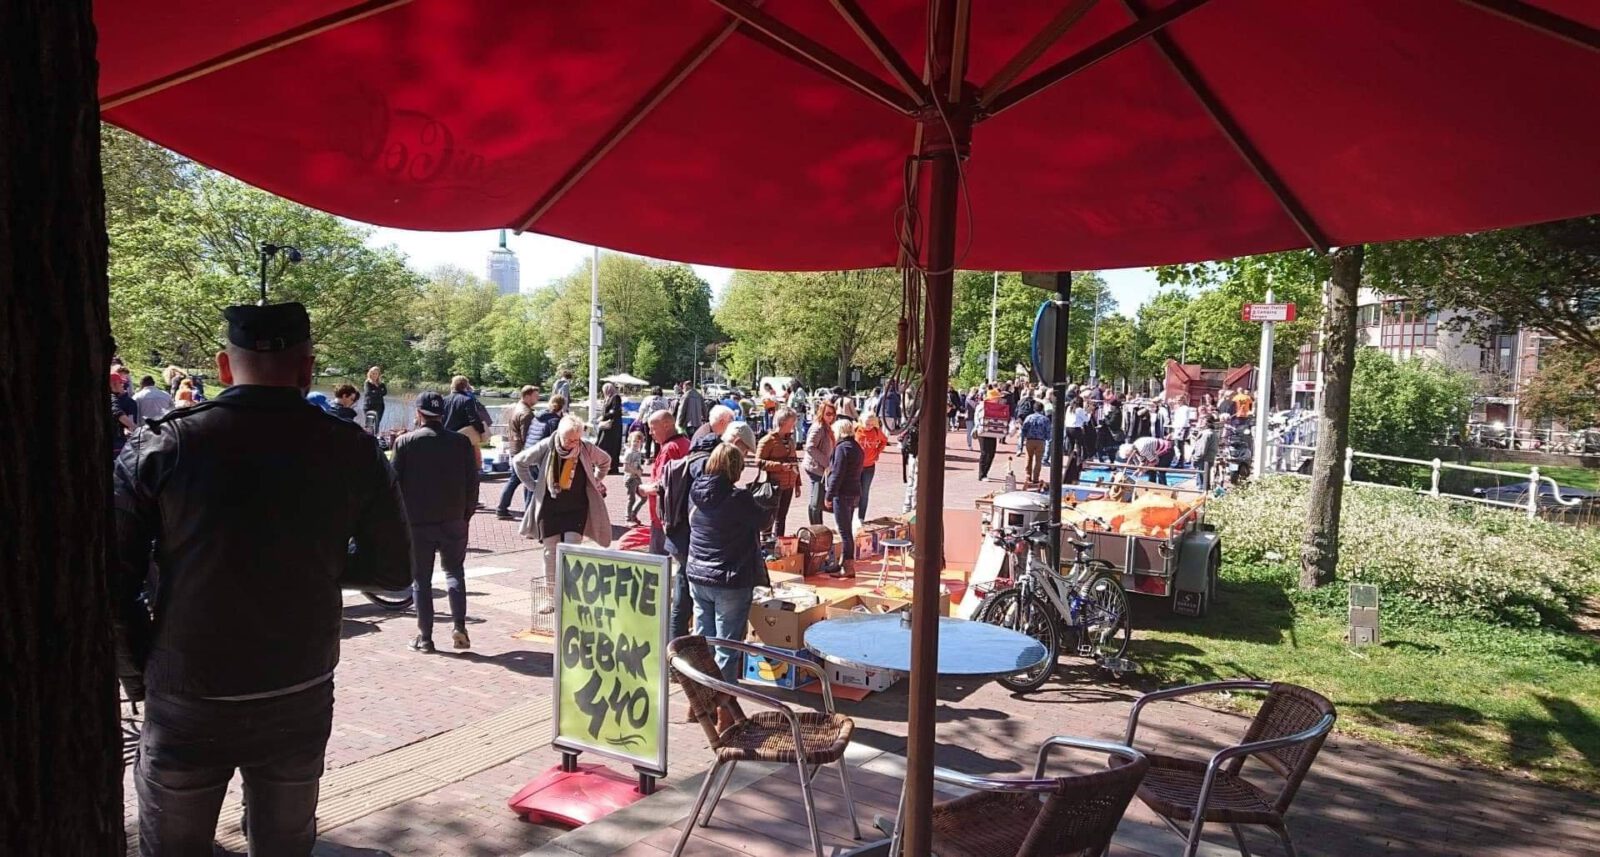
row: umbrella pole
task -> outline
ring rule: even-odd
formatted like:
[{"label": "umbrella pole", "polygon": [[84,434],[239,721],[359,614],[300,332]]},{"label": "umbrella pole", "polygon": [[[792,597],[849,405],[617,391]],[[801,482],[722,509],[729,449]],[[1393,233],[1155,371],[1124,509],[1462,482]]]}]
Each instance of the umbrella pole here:
[{"label": "umbrella pole", "polygon": [[943,501],[945,477],[946,428],[942,409],[931,405],[934,395],[942,396],[949,383],[950,332],[961,176],[959,159],[969,151],[972,111],[964,90],[966,26],[970,10],[965,0],[933,3],[932,98],[944,101],[943,111],[923,118],[921,155],[929,171],[924,357],[923,406],[920,410],[918,465],[920,469],[916,510],[918,529],[913,597],[904,829],[905,854],[923,857],[932,853],[931,823],[938,673],[939,593],[943,563]]},{"label": "umbrella pole", "polygon": [[942,396],[949,383],[950,328],[953,285],[953,264],[958,181],[955,152],[935,155],[930,166],[930,187],[928,265],[933,272],[926,276],[924,404],[919,413],[918,488],[916,507],[918,537],[916,541],[909,699],[905,829],[906,855],[931,854],[931,820],[937,668],[939,586],[943,562],[943,501],[945,478],[946,427],[943,407],[933,407],[934,395]]}]

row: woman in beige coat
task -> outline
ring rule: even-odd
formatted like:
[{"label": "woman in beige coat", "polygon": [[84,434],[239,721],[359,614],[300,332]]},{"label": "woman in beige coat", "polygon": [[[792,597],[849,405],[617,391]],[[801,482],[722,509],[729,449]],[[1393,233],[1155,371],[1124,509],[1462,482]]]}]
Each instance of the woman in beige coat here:
[{"label": "woman in beige coat", "polygon": [[[542,541],[544,548],[545,582],[552,593],[556,580],[557,549],[561,543],[579,543],[585,536],[605,548],[612,541],[612,528],[605,502],[604,477],[611,467],[611,457],[596,445],[583,439],[584,422],[579,418],[569,414],[560,421],[554,434],[517,454],[511,461],[517,477],[530,490],[532,497],[524,512],[519,531],[526,537]],[[546,602],[541,612],[553,612],[553,599]]]}]

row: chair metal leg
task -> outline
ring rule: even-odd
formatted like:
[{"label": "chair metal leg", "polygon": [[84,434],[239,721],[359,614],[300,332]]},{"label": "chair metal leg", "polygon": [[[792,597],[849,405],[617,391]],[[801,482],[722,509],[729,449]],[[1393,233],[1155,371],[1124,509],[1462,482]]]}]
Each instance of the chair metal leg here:
[{"label": "chair metal leg", "polygon": [[672,857],[681,857],[688,840],[691,836],[702,808],[721,769],[722,763],[720,758],[707,773],[692,811],[685,819],[683,830],[672,853]]},{"label": "chair metal leg", "polygon": [[1203,818],[1198,813],[1190,826],[1189,832],[1185,838],[1186,842],[1182,857],[1195,857],[1201,841],[1201,835],[1204,824]]},{"label": "chair metal leg", "polygon": [[733,775],[738,761],[728,762],[725,771],[699,823],[702,828],[708,826],[725,790]]},{"label": "chair metal leg", "polygon": [[811,784],[803,755],[799,755],[796,761],[799,774],[801,791],[815,857],[823,857],[820,831],[817,820]]},{"label": "chair metal leg", "polygon": [[1297,857],[1297,853],[1294,846],[1286,825],[1272,828],[1282,843],[1285,853],[1289,857]]},{"label": "chair metal leg", "polygon": [[1242,857],[1251,857],[1251,854],[1245,841],[1240,824],[1230,822],[1230,826]]},{"label": "chair metal leg", "polygon": [[845,758],[842,754],[838,760],[839,774],[843,793],[852,825],[854,838],[858,841],[862,838],[847,772],[847,766]]}]

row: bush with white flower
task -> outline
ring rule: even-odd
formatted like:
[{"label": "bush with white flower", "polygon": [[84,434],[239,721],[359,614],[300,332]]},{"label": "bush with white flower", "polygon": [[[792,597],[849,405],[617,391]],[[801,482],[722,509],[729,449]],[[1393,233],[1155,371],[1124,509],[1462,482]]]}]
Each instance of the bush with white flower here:
[{"label": "bush with white flower", "polygon": [[[1580,602],[1600,592],[1600,532],[1526,518],[1519,513],[1468,503],[1437,499],[1389,488],[1348,485],[1344,490],[1337,577],[1342,582],[1376,583],[1387,598],[1399,596],[1447,615],[1473,616],[1513,625],[1563,625]],[[1296,561],[1305,525],[1308,480],[1276,476],[1231,491],[1208,504],[1208,520],[1220,527],[1225,560],[1232,562]]]}]

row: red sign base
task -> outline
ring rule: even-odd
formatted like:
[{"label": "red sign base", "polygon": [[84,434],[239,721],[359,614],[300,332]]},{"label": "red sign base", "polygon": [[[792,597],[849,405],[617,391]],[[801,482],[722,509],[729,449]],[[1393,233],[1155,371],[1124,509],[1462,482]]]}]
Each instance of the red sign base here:
[{"label": "red sign base", "polygon": [[636,778],[616,772],[600,764],[578,764],[576,772],[563,771],[559,765],[551,768],[527,784],[508,800],[508,807],[534,823],[553,822],[575,827],[590,823],[643,798]]}]

